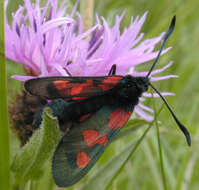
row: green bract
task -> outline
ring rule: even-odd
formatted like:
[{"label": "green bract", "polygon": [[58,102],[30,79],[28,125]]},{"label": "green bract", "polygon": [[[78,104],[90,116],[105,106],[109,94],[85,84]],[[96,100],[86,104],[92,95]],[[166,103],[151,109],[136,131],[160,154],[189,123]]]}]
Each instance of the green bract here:
[{"label": "green bract", "polygon": [[11,166],[11,168],[14,172],[16,178],[21,184],[21,182],[25,182],[30,179],[34,179],[39,177],[41,175],[42,171],[42,170],[47,162],[51,158],[58,143],[60,139],[60,134],[58,126],[58,123],[56,118],[50,115],[50,111],[47,107],[44,112],[43,119],[43,121],[40,127],[34,134],[30,139],[28,143],[18,152]]}]

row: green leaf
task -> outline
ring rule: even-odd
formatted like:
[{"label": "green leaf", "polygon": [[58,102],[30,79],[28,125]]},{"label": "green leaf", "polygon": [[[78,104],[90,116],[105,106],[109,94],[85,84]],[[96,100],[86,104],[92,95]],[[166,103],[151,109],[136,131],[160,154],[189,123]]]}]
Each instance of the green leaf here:
[{"label": "green leaf", "polygon": [[21,183],[25,182],[30,179],[34,179],[38,178],[42,174],[42,170],[47,162],[52,156],[57,145],[60,139],[59,127],[58,126],[57,120],[55,117],[50,116],[50,111],[47,107],[44,112],[42,125],[40,127],[34,134],[29,141],[19,152],[16,156],[12,164],[11,169],[14,171],[15,175],[16,180],[17,178],[17,183]]}]

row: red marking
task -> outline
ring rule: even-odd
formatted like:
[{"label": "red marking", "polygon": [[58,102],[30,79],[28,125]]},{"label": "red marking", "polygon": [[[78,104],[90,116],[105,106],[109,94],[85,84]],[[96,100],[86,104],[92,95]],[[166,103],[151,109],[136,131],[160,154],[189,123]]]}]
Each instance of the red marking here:
[{"label": "red marking", "polygon": [[103,82],[104,83],[117,84],[120,79],[121,81],[122,77],[123,76],[110,76],[106,78]]},{"label": "red marking", "polygon": [[108,144],[108,139],[106,135],[107,134],[100,134],[101,137],[97,139],[96,144],[99,144],[103,146],[106,146],[107,142]]},{"label": "red marking", "polygon": [[97,85],[102,89],[102,91],[108,90],[112,88],[112,86],[109,86],[102,84]]},{"label": "red marking", "polygon": [[72,87],[71,91],[71,95],[74,96],[74,95],[78,95],[83,91],[85,87],[88,87],[93,86],[93,81],[91,80],[87,80],[87,81],[82,83],[78,83],[78,86],[74,87]]},{"label": "red marking", "polygon": [[84,139],[89,147],[94,145],[96,140],[98,137],[98,131],[96,130],[85,130],[84,132],[83,130],[83,135]]},{"label": "red marking", "polygon": [[87,99],[87,97],[72,97],[72,100],[80,100]]},{"label": "red marking", "polygon": [[86,142],[88,147],[92,147],[93,146],[96,144],[100,144],[100,145],[104,146],[108,143],[108,139],[106,135],[107,134],[98,134],[98,131],[96,130],[85,130],[84,132],[83,130],[83,135],[84,139]]},{"label": "red marking", "polygon": [[85,168],[91,160],[91,159],[87,154],[86,152],[79,152],[77,155],[77,166],[80,168]]},{"label": "red marking", "polygon": [[55,81],[53,82],[54,86],[58,89],[56,90],[62,90],[68,87],[68,85],[69,81],[65,81],[57,80],[59,81]]},{"label": "red marking", "polygon": [[80,117],[79,121],[82,122],[89,118],[91,116],[90,112],[89,114],[84,115],[81,117]]},{"label": "red marking", "polygon": [[111,130],[117,130],[115,129],[119,128],[123,127],[128,120],[132,113],[133,112],[127,112],[123,109],[118,109],[120,110],[117,110],[111,113],[109,118],[108,125]]},{"label": "red marking", "polygon": [[119,81],[120,80],[123,78],[120,76],[110,76],[112,77],[108,77],[102,82],[103,83],[98,85],[103,91],[108,90],[114,87]]},{"label": "red marking", "polygon": [[[65,96],[77,96],[81,94],[82,93],[84,94],[98,91],[98,87],[94,87],[93,85],[93,81],[91,80],[87,80],[84,82],[80,83],[76,83],[68,81],[60,80],[56,80],[58,81],[54,81],[53,84],[57,89],[59,91],[60,95]],[[73,97],[75,98],[71,98],[74,100],[87,99],[84,97]]]}]

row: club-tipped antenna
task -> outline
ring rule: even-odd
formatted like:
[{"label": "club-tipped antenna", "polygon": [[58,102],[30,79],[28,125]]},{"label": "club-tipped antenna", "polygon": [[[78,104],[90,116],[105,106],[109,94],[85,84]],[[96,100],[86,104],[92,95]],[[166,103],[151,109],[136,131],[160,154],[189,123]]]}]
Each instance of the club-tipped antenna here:
[{"label": "club-tipped antenna", "polygon": [[169,36],[170,36],[174,29],[175,25],[176,18],[175,15],[172,19],[171,23],[168,30],[164,36],[163,41],[160,48],[159,52],[154,62],[155,63],[153,63],[151,68],[146,76],[147,79],[153,70],[155,66],[156,65],[160,55]]},{"label": "club-tipped antenna", "polygon": [[187,143],[190,147],[191,145],[191,138],[188,130],[187,129],[178,119],[168,104],[166,100],[156,88],[150,83],[149,84],[156,93],[158,94],[165,104],[173,117],[180,129],[184,134],[186,138]]}]

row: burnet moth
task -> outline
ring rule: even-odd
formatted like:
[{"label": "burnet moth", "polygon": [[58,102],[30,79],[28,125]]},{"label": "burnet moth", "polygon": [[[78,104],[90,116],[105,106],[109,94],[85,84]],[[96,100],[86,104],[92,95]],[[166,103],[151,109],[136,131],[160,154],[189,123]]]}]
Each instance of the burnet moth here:
[{"label": "burnet moth", "polygon": [[[165,99],[157,89],[150,83],[150,75],[157,62],[165,44],[168,38],[174,29],[175,23],[175,16],[174,16],[169,28],[164,37],[158,54],[148,73],[145,77],[121,76],[116,75],[116,65],[113,65],[108,76],[80,77],[46,77],[27,80],[24,85],[26,91],[33,95],[54,101],[46,105],[52,109],[53,115],[57,116],[61,128],[70,122],[72,123],[68,130],[59,142],[52,159],[52,171],[54,180],[57,185],[61,187],[64,187],[72,185],[79,181],[93,166],[95,164],[106,148],[112,141],[129,119],[143,92],[147,91],[149,86],[159,95],[169,110],[172,116],[181,130],[185,135],[188,145],[191,145],[191,140],[189,132],[177,118]],[[42,109],[37,115],[34,122],[36,126],[40,124],[42,119]]]}]

